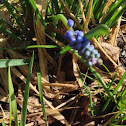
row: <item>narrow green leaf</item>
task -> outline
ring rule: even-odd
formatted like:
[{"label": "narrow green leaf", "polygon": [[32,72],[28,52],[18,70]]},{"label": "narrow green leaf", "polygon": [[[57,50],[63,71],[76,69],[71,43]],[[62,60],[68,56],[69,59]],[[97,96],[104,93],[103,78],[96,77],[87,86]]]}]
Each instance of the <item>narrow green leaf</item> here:
[{"label": "narrow green leaf", "polygon": [[81,78],[81,83],[82,83],[84,88],[88,91],[89,95],[89,98],[91,111],[92,117],[94,115],[93,111],[93,107],[92,96],[91,92],[89,87],[88,87],[84,84],[84,80],[82,76],[82,73],[79,71],[78,70],[79,76],[80,80]]},{"label": "narrow green leaf", "polygon": [[9,125],[11,126],[12,118],[12,105],[10,97],[9,99],[9,112],[10,116],[9,114],[10,122],[9,121],[10,124]]},{"label": "narrow green leaf", "polygon": [[58,58],[61,54],[62,55],[68,51],[71,50],[71,47],[68,45],[64,47],[63,46],[59,53],[56,54],[54,59]]},{"label": "narrow green leaf", "polygon": [[12,16],[14,20],[15,20],[18,25],[21,30],[22,28],[23,33],[26,34],[27,34],[23,26],[21,21],[20,21],[14,12],[14,10],[8,2],[8,0],[3,0],[4,5],[5,5],[9,12]]},{"label": "narrow green leaf", "polygon": [[20,6],[18,9],[17,6],[16,6],[12,4],[13,5],[11,5],[14,10],[15,10],[18,16],[19,20],[22,20],[20,21],[24,22],[23,16],[22,18],[20,11],[19,10]]},{"label": "narrow green leaf", "polygon": [[68,45],[64,47],[63,47],[61,51],[60,50],[60,54],[63,54],[70,50],[72,48]]},{"label": "narrow green leaf", "polygon": [[123,14],[126,10],[126,4],[124,4],[120,10],[115,12],[115,14],[113,14],[113,15],[110,20],[109,20],[107,24],[109,25],[107,26],[111,28],[117,21]]},{"label": "narrow green leaf", "polygon": [[34,11],[32,9],[31,3],[30,5],[29,0],[25,0],[26,7],[28,15],[29,18],[33,26],[33,13],[30,12]]},{"label": "narrow green leaf", "polygon": [[[1,18],[0,19],[0,24],[4,24],[5,25],[9,28],[11,28],[9,29],[15,32],[15,33],[19,32],[8,23]],[[1,27],[1,26],[0,25],[0,27]]]},{"label": "narrow green leaf", "polygon": [[15,125],[18,126],[19,126],[18,121],[18,116],[17,109],[17,105],[15,97],[14,90],[11,77],[10,68],[9,66],[8,69],[8,77],[9,91],[9,99],[11,104],[11,108],[14,116]]},{"label": "narrow green leaf", "polygon": [[121,103],[125,105],[126,105],[126,97],[125,97],[121,99]]},{"label": "narrow green leaf", "polygon": [[16,40],[20,42],[23,42],[23,40],[19,37],[15,35],[9,30],[4,28],[0,25],[0,30],[1,32],[10,36]]},{"label": "narrow green leaf", "polygon": [[51,6],[55,5],[54,6],[56,14],[59,14],[60,12],[60,10],[59,5],[57,0],[53,1],[55,0],[53,0],[50,2],[54,5]]},{"label": "narrow green leaf", "polygon": [[109,29],[108,29],[107,25],[106,25],[103,24],[99,25],[96,27],[92,29],[87,33],[85,35],[86,38],[89,39],[95,36],[107,35],[109,33]]},{"label": "narrow green leaf", "polygon": [[117,101],[116,100],[113,96],[113,94],[109,89],[102,79],[100,75],[95,71],[93,67],[89,67],[90,70],[98,80],[103,87],[106,93],[107,93],[111,100],[113,100],[117,106]]},{"label": "narrow green leaf", "polygon": [[37,70],[37,74],[38,86],[39,92],[41,105],[44,117],[45,118],[46,126],[48,126],[47,115],[46,117],[45,107],[43,99],[43,92],[41,80],[41,75],[39,65],[38,66]]},{"label": "narrow green leaf", "polygon": [[116,2],[117,3],[113,5],[111,9],[110,7],[110,9],[106,14],[105,18],[102,20],[100,24],[107,24],[109,20],[110,20],[113,15],[117,10],[124,2],[124,0],[118,0],[120,1]]},{"label": "narrow green leaf", "polygon": [[29,2],[34,10],[40,21],[45,28],[46,28],[46,24],[43,18],[36,5],[34,1],[35,0],[29,0]]},{"label": "narrow green leaf", "polygon": [[26,7],[25,0],[19,0],[20,3],[24,13],[25,16],[26,14]]},{"label": "narrow green leaf", "polygon": [[6,125],[2,119],[2,126],[6,126]]},{"label": "narrow green leaf", "polygon": [[26,49],[39,48],[61,48],[59,46],[55,45],[32,45],[30,46],[24,46],[20,47],[6,48],[0,48],[0,50],[6,50],[10,49],[14,50],[19,49]]},{"label": "narrow green leaf", "polygon": [[25,65],[29,64],[29,61],[24,59],[0,59],[0,68],[5,68],[9,66],[16,66]]},{"label": "narrow green leaf", "polygon": [[24,97],[23,104],[21,112],[21,117],[20,126],[25,126],[26,122],[27,109],[27,105],[29,96],[29,92],[30,86],[29,87],[30,81],[30,80],[32,72],[33,65],[34,59],[34,54],[33,52],[29,66],[27,78],[26,82],[25,87]]},{"label": "narrow green leaf", "polygon": [[115,88],[113,92],[114,95],[122,84],[126,76],[126,72],[125,72],[120,80]]}]

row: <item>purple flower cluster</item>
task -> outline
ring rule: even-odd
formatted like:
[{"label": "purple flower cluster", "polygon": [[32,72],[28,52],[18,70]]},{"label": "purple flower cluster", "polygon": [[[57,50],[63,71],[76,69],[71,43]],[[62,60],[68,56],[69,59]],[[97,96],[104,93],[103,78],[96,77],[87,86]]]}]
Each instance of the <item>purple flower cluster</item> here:
[{"label": "purple flower cluster", "polygon": [[[78,51],[78,53],[82,58],[84,61],[85,59],[88,66],[92,66],[96,64],[97,63],[99,63],[101,66],[103,62],[101,58],[100,59],[100,54],[98,52],[94,47],[94,46],[90,44],[90,43],[84,35],[84,33],[83,32],[78,30],[74,31],[69,30],[65,33],[64,38],[65,39],[69,41],[69,46],[73,48],[73,49]],[[69,27],[73,27],[74,24],[73,20],[69,19],[67,24]]]}]

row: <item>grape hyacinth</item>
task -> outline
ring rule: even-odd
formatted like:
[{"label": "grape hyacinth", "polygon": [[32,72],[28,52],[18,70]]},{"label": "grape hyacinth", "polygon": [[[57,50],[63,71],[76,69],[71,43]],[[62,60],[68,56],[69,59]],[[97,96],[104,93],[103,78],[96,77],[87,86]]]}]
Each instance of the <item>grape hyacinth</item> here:
[{"label": "grape hyacinth", "polygon": [[[70,47],[71,47],[75,50],[77,50],[79,55],[81,56],[83,60],[86,60],[86,64],[89,66],[92,66],[96,64],[97,63],[101,65],[102,65],[103,62],[101,58],[100,59],[100,54],[98,52],[94,47],[94,46],[90,44],[89,39],[88,41],[86,37],[85,37],[83,32],[78,30],[74,31],[69,30],[65,33],[64,38],[65,39],[69,41],[69,43],[68,43]],[[69,19],[67,25],[72,28],[74,24],[73,20]]]}]

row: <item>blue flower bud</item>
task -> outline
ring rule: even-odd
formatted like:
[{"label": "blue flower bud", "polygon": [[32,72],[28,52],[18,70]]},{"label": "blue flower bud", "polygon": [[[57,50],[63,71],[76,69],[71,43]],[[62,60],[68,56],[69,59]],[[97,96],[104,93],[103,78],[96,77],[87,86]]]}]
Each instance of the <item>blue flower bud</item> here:
[{"label": "blue flower bud", "polygon": [[65,37],[64,35],[65,39],[71,39],[69,38],[73,36],[73,32],[70,30],[68,30],[65,35]]},{"label": "blue flower bud", "polygon": [[88,41],[86,37],[83,36],[83,46],[82,44],[83,48],[86,48],[90,46],[90,42]]},{"label": "blue flower bud", "polygon": [[103,60],[102,59],[98,59],[97,61],[99,65],[102,65],[103,64]]},{"label": "blue flower bud", "polygon": [[100,58],[100,54],[99,53],[95,55],[96,58]]},{"label": "blue flower bud", "polygon": [[79,31],[80,30],[76,30],[75,33],[77,35]]},{"label": "blue flower bud", "polygon": [[94,50],[94,46],[92,45],[91,45],[88,47],[88,51],[90,51]]},{"label": "blue flower bud", "polygon": [[87,57],[89,57],[89,56],[91,52],[89,51],[87,51],[83,54]]},{"label": "blue flower bud", "polygon": [[69,27],[73,27],[74,23],[74,21],[70,19],[69,19],[67,24]]},{"label": "blue flower bud", "polygon": [[81,31],[78,31],[77,36],[79,36],[83,37],[84,35],[85,34]]},{"label": "blue flower bud", "polygon": [[77,36],[76,39],[77,42],[82,42],[83,41],[83,37],[79,36]]},{"label": "blue flower bud", "polygon": [[68,43],[70,47],[74,47],[73,46],[76,42],[76,38],[75,37],[71,37],[69,40],[69,43]]},{"label": "blue flower bud", "polygon": [[80,50],[82,46],[82,43],[80,42],[78,42],[76,46],[77,50]]},{"label": "blue flower bud", "polygon": [[87,65],[90,67],[94,66],[93,65],[91,61],[87,61]]},{"label": "blue flower bud", "polygon": [[97,53],[98,55],[98,51],[94,49],[94,51],[93,49],[91,53],[96,55]]},{"label": "blue flower bud", "polygon": [[94,66],[97,62],[97,58],[93,58],[92,61],[92,63]]}]

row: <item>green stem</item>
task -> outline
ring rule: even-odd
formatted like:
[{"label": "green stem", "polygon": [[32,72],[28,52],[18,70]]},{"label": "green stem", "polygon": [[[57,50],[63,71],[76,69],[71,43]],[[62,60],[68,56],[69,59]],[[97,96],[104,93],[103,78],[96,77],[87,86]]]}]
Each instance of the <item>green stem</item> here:
[{"label": "green stem", "polygon": [[60,19],[68,30],[73,29],[67,25],[68,20],[66,18],[63,14],[58,14],[55,18],[53,22],[54,27],[56,27],[57,24],[59,19]]}]

